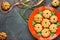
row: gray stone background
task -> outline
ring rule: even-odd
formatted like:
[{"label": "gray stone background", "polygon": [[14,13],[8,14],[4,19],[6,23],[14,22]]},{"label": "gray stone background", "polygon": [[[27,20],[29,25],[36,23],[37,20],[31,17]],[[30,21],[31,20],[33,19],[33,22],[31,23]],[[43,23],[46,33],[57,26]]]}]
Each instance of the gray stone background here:
[{"label": "gray stone background", "polygon": [[[37,39],[33,37],[29,31],[28,26],[26,22],[24,20],[20,15],[19,12],[20,12],[20,8],[19,8],[16,6],[11,10],[12,11],[6,14],[2,14],[4,13],[0,12],[0,32],[4,31],[5,32],[6,32],[8,36],[7,40],[37,40]],[[46,3],[43,5],[48,6],[48,5],[51,6],[51,1],[53,0],[45,0]],[[28,17],[31,12],[33,11],[31,10],[29,10],[24,14]],[[6,1],[10,2],[11,6],[14,2],[14,0],[8,0]],[[58,36],[58,37],[53,40],[60,40],[60,36]],[[60,10],[60,6],[56,8],[59,12]],[[16,2],[18,1],[20,0],[16,0]],[[4,1],[5,0],[3,0],[3,1]],[[35,1],[36,1],[37,0],[35,0]],[[23,8],[23,10],[24,10],[24,9]]]}]

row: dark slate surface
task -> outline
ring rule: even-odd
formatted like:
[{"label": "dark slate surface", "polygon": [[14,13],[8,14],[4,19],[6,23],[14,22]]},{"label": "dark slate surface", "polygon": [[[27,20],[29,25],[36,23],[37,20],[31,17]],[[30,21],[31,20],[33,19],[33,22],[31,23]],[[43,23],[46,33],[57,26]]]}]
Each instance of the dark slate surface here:
[{"label": "dark slate surface", "polygon": [[[8,36],[7,40],[38,40],[32,36],[28,29],[28,28],[27,24],[19,14],[20,10],[18,7],[15,7],[11,10],[12,11],[6,14],[2,14],[4,13],[0,12],[0,32],[4,31],[5,32],[6,32]],[[51,4],[51,0],[44,0],[48,3],[43,4],[46,5],[47,7],[47,5],[51,6],[50,2]],[[28,17],[29,16],[32,10],[29,10],[24,14]],[[12,0],[6,0],[11,3],[11,5],[15,2]],[[54,39],[55,40],[60,40],[60,36]],[[60,7],[55,8],[59,11],[60,11]],[[15,0],[17,1],[19,0]],[[3,0],[3,1],[4,1],[5,0]]]}]

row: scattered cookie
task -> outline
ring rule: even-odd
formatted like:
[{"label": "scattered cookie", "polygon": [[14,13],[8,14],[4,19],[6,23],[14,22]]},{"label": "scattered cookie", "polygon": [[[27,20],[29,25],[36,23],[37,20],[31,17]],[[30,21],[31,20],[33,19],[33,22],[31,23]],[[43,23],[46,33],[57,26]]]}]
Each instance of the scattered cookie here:
[{"label": "scattered cookie", "polygon": [[52,6],[56,7],[59,6],[59,0],[53,0],[52,2]]},{"label": "scattered cookie", "polygon": [[2,40],[6,40],[7,36],[8,35],[4,32],[1,32],[0,35],[0,39]]},{"label": "scattered cookie", "polygon": [[6,1],[2,3],[2,6],[1,6],[4,11],[7,11],[10,7],[10,6],[9,2]]}]

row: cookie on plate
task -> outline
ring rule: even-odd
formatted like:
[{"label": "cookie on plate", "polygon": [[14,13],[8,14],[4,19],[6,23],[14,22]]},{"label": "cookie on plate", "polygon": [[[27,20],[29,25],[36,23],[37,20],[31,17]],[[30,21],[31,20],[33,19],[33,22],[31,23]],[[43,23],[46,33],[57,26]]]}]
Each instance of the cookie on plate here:
[{"label": "cookie on plate", "polygon": [[41,25],[42,24],[36,24],[34,28],[36,32],[41,32],[42,28],[43,29]]},{"label": "cookie on plate", "polygon": [[41,14],[36,14],[34,17],[34,21],[38,22],[39,24],[41,22],[43,17],[42,16]]},{"label": "cookie on plate", "polygon": [[52,32],[56,32],[57,28],[57,25],[55,24],[51,24],[49,28],[51,31]]},{"label": "cookie on plate", "polygon": [[43,19],[42,24],[43,27],[49,27],[51,23],[50,22],[48,19]]},{"label": "cookie on plate", "polygon": [[45,28],[46,29],[43,29],[41,34],[42,34],[43,37],[47,37],[50,36],[50,32],[49,29]]},{"label": "cookie on plate", "polygon": [[46,10],[43,11],[43,16],[46,18],[50,18],[51,14],[52,16],[51,11],[47,10]]},{"label": "cookie on plate", "polygon": [[52,23],[56,23],[58,20],[57,16],[53,15],[55,16],[51,16],[50,20]]}]

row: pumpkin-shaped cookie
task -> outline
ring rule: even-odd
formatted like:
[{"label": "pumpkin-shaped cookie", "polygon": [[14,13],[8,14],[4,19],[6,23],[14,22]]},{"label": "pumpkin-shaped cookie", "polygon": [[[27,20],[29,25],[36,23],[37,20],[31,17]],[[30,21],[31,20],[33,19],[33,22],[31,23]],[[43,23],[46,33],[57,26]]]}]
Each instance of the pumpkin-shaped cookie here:
[{"label": "pumpkin-shaped cookie", "polygon": [[47,19],[43,19],[42,24],[43,27],[49,27],[50,23],[51,24],[49,20]]},{"label": "pumpkin-shaped cookie", "polygon": [[2,6],[1,6],[4,11],[7,11],[10,7],[10,3],[6,1],[2,3]]},{"label": "pumpkin-shaped cookie", "polygon": [[41,32],[43,28],[42,28],[41,24],[36,24],[34,28],[36,32]]},{"label": "pumpkin-shaped cookie", "polygon": [[46,18],[50,18],[51,14],[51,11],[47,10],[44,10],[43,12],[43,16]]},{"label": "pumpkin-shaped cookie", "polygon": [[43,17],[42,16],[41,14],[36,14],[34,17],[34,21],[38,22],[39,24],[41,22]]},{"label": "pumpkin-shaped cookie", "polygon": [[53,6],[55,7],[59,6],[59,0],[53,0],[52,3]]},{"label": "pumpkin-shaped cookie", "polygon": [[0,40],[6,40],[7,36],[8,35],[4,32],[1,32],[0,35]]},{"label": "pumpkin-shaped cookie", "polygon": [[55,24],[51,24],[49,28],[51,31],[52,32],[56,32],[57,28],[57,25]]},{"label": "pumpkin-shaped cookie", "polygon": [[57,16],[53,15],[55,16],[51,16],[50,20],[52,23],[56,23],[58,20]]},{"label": "pumpkin-shaped cookie", "polygon": [[45,37],[46,37],[50,36],[50,32],[49,29],[46,28],[42,30],[42,36]]}]

